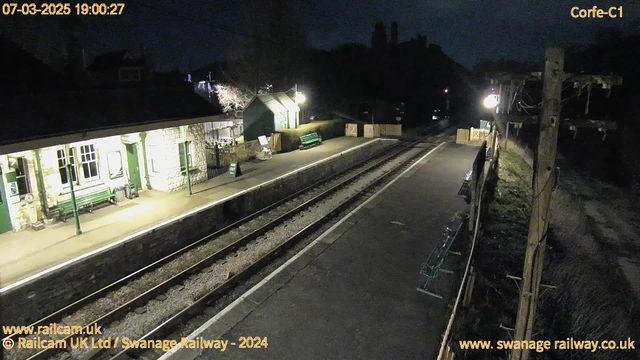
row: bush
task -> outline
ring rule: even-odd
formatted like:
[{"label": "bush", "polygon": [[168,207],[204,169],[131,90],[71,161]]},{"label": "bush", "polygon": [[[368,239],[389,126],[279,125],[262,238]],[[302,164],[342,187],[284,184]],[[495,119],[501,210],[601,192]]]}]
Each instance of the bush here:
[{"label": "bush", "polygon": [[315,121],[308,124],[304,124],[295,129],[290,129],[280,130],[282,147],[281,152],[287,152],[297,150],[300,144],[300,136],[301,136],[315,132],[324,140],[344,136],[345,130],[345,122],[342,120],[329,120],[325,121]]}]

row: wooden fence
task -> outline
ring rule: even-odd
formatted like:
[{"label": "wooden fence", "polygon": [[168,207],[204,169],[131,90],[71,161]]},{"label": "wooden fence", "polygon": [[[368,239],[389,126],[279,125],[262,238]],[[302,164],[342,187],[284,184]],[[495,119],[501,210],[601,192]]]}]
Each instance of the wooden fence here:
[{"label": "wooden fence", "polygon": [[356,123],[347,123],[345,126],[345,136],[350,137],[357,137],[358,135],[358,124]]},{"label": "wooden fence", "polygon": [[380,125],[378,124],[365,124],[364,127],[364,137],[367,138],[376,138],[380,137]]},{"label": "wooden fence", "polygon": [[[244,142],[245,143],[232,146],[228,146],[220,148],[216,146],[206,148],[207,154],[207,166],[212,169],[225,168],[229,166],[232,161],[245,162],[256,158],[257,153],[262,151],[262,147],[258,140]],[[281,151],[281,134],[276,133],[267,138],[272,153],[276,153]],[[210,172],[210,174],[216,174],[215,170]]]},{"label": "wooden fence", "polygon": [[387,136],[402,136],[402,125],[396,124],[380,124],[380,135]]},{"label": "wooden fence", "polygon": [[491,131],[485,130],[486,129],[474,128],[472,127],[470,130],[470,141],[483,141],[488,140],[491,134]]},{"label": "wooden fence", "polygon": [[469,129],[457,129],[456,143],[459,144],[468,144],[470,139],[470,133]]},{"label": "wooden fence", "polygon": [[[369,138],[374,138],[382,136],[402,136],[402,125],[396,124],[364,124],[364,137]],[[358,137],[358,123],[347,123],[345,126],[345,136],[352,137]]]}]

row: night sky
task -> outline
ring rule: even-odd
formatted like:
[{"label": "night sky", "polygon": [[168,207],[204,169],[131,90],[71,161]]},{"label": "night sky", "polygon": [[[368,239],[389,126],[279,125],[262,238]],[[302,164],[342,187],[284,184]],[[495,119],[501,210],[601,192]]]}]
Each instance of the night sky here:
[{"label": "night sky", "polygon": [[[369,0],[318,0],[314,1],[294,1],[290,10],[304,27],[308,43],[311,47],[328,50],[341,44],[355,42],[369,45],[375,21],[384,21],[388,33],[391,21],[397,21],[399,26],[399,41],[405,41],[419,33],[426,36],[428,42],[440,44],[445,52],[470,69],[480,60],[511,59],[526,61],[538,61],[542,59],[546,46],[586,45],[601,28],[616,27],[625,32],[638,31],[640,27],[640,1],[595,1],[599,7],[606,9],[612,6],[623,6],[623,19],[573,19],[570,14],[571,7],[591,8],[594,1],[532,1],[494,0],[490,1],[438,0],[377,1]],[[181,0],[139,0],[157,9],[146,8],[127,1],[123,16],[86,18],[88,51],[90,57],[100,52],[125,48],[138,49],[140,43],[144,43],[158,70],[165,71],[177,68],[184,71],[224,58],[233,38],[229,33],[209,27],[203,24],[225,27],[243,33],[239,17],[245,0],[225,1]],[[175,14],[197,19],[202,22],[184,20]]]}]

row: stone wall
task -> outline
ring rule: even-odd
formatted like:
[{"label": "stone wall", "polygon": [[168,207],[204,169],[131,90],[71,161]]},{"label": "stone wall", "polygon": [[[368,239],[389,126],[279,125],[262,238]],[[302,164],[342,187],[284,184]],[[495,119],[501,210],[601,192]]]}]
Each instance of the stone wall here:
[{"label": "stone wall", "polygon": [[[108,187],[112,189],[125,185],[128,179],[127,151],[120,135],[101,138],[69,144],[75,155],[77,183],[74,184],[74,192],[79,195]],[[180,127],[172,127],[149,132],[148,147],[148,157],[157,161],[157,171],[149,170],[149,182],[155,190],[171,191],[186,187],[186,174],[181,171],[178,145],[181,141]],[[14,231],[19,231],[29,227],[33,223],[29,217],[29,207],[35,207],[36,222],[47,217],[40,196],[40,185],[38,181],[36,159],[34,150],[9,154],[10,157],[24,157],[28,164],[29,185],[36,200],[30,205],[21,196],[10,196],[10,188],[5,174],[15,171],[8,167],[8,156],[0,156],[0,165],[3,169],[3,173],[10,214]],[[61,201],[70,199],[70,189],[68,185],[62,185],[57,152],[64,149],[63,144],[40,149],[40,156],[48,208],[54,207]],[[207,180],[207,165],[203,123],[189,126],[188,140],[191,141],[192,156],[191,183],[196,184]],[[80,162],[80,146],[93,144],[97,155],[99,170],[99,178],[90,180],[84,179]],[[122,176],[110,177],[107,155],[111,152],[120,152],[122,167]],[[127,134],[136,143],[142,188],[146,188],[144,161],[144,154],[138,134]],[[155,144],[156,150],[150,150]],[[147,165],[151,167],[150,158]]]},{"label": "stone wall", "polygon": [[[150,131],[148,134],[148,162],[151,187],[154,189],[165,191],[173,191],[187,186],[187,180],[186,175],[180,168],[179,144],[183,142],[180,131],[178,127]],[[207,163],[204,136],[204,124],[190,125],[187,138],[191,143],[192,158],[191,175],[191,183],[196,184],[207,180]]]},{"label": "stone wall", "polygon": [[33,322],[173,252],[235,221],[319,181],[351,167],[358,162],[390,145],[387,141],[374,141],[316,165],[274,180],[228,200],[223,203],[216,203],[175,221],[150,230],[116,245],[34,279],[2,293],[0,300],[0,305],[4,311],[0,316],[0,324],[25,325]]}]

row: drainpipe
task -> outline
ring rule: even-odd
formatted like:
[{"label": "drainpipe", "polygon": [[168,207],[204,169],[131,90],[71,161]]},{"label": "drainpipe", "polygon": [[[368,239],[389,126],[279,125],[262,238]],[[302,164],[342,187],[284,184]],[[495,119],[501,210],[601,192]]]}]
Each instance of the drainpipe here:
[{"label": "drainpipe", "polygon": [[74,190],[74,184],[72,175],[71,170],[71,166],[69,154],[70,151],[68,143],[64,145],[65,150],[67,178],[69,182],[70,186],[70,191],[74,214],[76,227],[76,235],[82,234],[80,226],[79,217],[76,200]]},{"label": "drainpipe", "polygon": [[44,209],[44,212],[47,218],[50,218],[48,202],[47,197],[44,180],[41,163],[40,150],[36,148],[34,152],[35,154],[36,162],[38,175],[38,179],[40,188],[40,195]]},{"label": "drainpipe", "polygon": [[184,144],[185,151],[184,152],[185,160],[185,164],[187,180],[188,191],[190,196],[192,195],[191,183],[190,174],[190,168],[188,160],[188,141],[185,141]]},{"label": "drainpipe", "polygon": [[190,168],[188,158],[189,160],[188,143],[189,143],[187,139],[188,135],[188,131],[189,125],[185,125],[181,127],[182,134],[184,139],[184,158],[186,175],[187,179],[187,184],[188,190],[190,197],[192,194],[191,182],[190,175]]},{"label": "drainpipe", "polygon": [[148,190],[152,190],[152,185],[151,187],[147,163],[147,154],[146,145],[145,140],[146,142],[147,133],[145,132],[141,132],[140,134],[141,142],[143,153],[143,160],[145,171],[146,186]]}]

